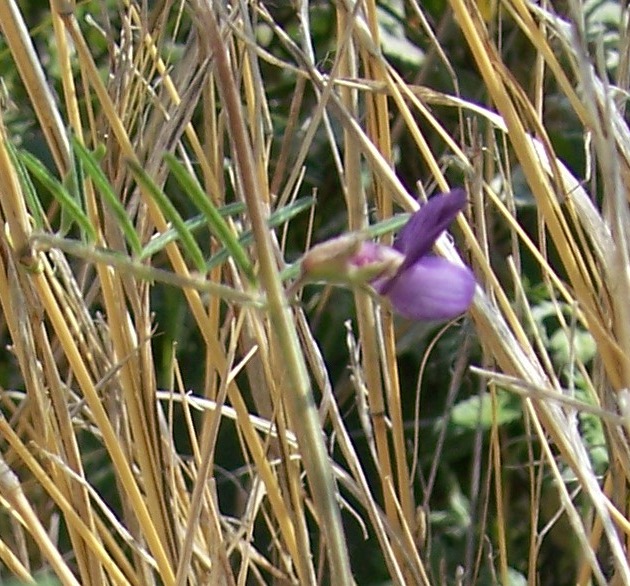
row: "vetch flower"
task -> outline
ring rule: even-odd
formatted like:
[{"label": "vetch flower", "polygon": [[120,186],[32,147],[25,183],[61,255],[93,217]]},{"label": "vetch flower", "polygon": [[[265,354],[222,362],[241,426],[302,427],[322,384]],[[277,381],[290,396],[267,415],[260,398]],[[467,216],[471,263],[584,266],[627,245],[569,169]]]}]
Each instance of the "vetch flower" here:
[{"label": "vetch flower", "polygon": [[468,267],[455,264],[445,259],[431,254],[431,248],[438,237],[451,223],[466,204],[466,195],[463,189],[456,189],[448,194],[433,197],[413,215],[395,239],[394,249],[405,257],[393,276],[380,277],[369,283],[379,294],[388,298],[396,312],[405,317],[418,320],[451,319],[467,310],[472,300],[476,284],[473,274]]},{"label": "vetch flower", "polygon": [[455,189],[449,193],[433,197],[415,213],[411,217],[395,239],[393,247],[362,240],[355,235],[345,235],[314,247],[304,258],[302,265],[303,278],[341,282],[355,285],[368,283],[377,293],[389,299],[395,311],[404,317],[416,320],[437,320],[450,319],[466,311],[471,303],[476,285],[473,274],[468,267],[455,264],[431,253],[432,246],[440,235],[451,223],[466,204],[466,195],[463,189]]}]

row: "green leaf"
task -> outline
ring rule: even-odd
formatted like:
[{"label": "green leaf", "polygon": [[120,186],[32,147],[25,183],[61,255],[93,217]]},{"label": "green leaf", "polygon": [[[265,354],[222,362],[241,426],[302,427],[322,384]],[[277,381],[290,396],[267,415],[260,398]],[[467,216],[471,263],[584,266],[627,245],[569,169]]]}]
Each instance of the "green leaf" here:
[{"label": "green leaf", "polygon": [[[144,248],[139,256],[140,260],[148,258],[159,252],[168,244],[179,239],[179,234],[175,229],[170,229],[165,232],[156,236],[150,240]],[[207,227],[208,223],[206,217],[201,214],[185,221],[185,225],[190,232],[194,234],[202,228]],[[245,210],[245,205],[241,202],[235,202],[217,209],[223,217],[235,215],[241,213]]]},{"label": "green leaf", "polygon": [[30,153],[26,151],[20,151],[19,155],[20,159],[28,169],[32,176],[34,177],[44,186],[66,211],[71,220],[77,224],[89,242],[93,242],[96,238],[96,232],[79,203],[68,191],[59,180],[55,178],[45,166],[35,157]]},{"label": "green leaf", "polygon": [[[311,207],[315,203],[315,199],[311,197],[306,197],[299,199],[277,211],[271,214],[267,221],[267,225],[271,229],[275,228],[289,221],[294,217]],[[226,247],[212,256],[206,264],[206,269],[209,270],[219,265],[227,260],[230,255],[230,251]],[[239,246],[244,247],[250,245],[253,241],[253,236],[252,232],[248,230],[241,235],[238,239]],[[283,270],[282,278],[285,278]],[[286,270],[290,270],[292,266]]]},{"label": "green leaf", "polygon": [[161,210],[165,217],[172,225],[177,232],[181,241],[183,248],[193,261],[198,271],[203,273],[206,271],[204,256],[192,233],[173,204],[166,195],[153,181],[139,164],[134,161],[128,161],[131,170],[139,184],[144,187],[149,195],[155,202]]},{"label": "green leaf", "polygon": [[[63,184],[67,191],[75,200],[82,209],[86,209],[84,189],[85,185],[85,181],[82,162],[76,158],[74,152],[70,150],[70,168],[63,180]],[[61,209],[60,230],[60,234],[67,234],[72,224],[72,219],[67,210],[63,208]]]},{"label": "green leaf", "polygon": [[[61,586],[61,584],[55,576],[49,575],[44,575],[35,577],[35,586]],[[15,579],[11,579],[3,583],[7,586],[23,586],[25,582]]]},{"label": "green leaf", "polygon": [[214,236],[222,243],[251,283],[255,282],[255,276],[253,267],[245,250],[235,235],[202,188],[198,182],[174,156],[168,153],[164,155],[166,164],[190,199],[198,208],[206,218],[209,227]]},{"label": "green leaf", "polygon": [[457,404],[452,410],[450,424],[462,431],[474,431],[480,427],[485,430],[490,429],[494,421],[499,425],[504,425],[520,418],[521,414],[518,404],[509,394],[505,393],[498,394],[494,403],[491,394],[486,393],[480,396],[475,395]]},{"label": "green leaf", "polygon": [[575,331],[570,335],[563,329],[556,330],[551,336],[549,340],[549,346],[553,353],[555,362],[562,364],[568,364],[571,357],[576,358],[581,362],[586,363],[593,359],[597,353],[597,345],[591,333],[577,327]]},{"label": "green leaf", "polygon": [[118,222],[135,257],[142,253],[142,245],[137,233],[124,207],[115,193],[110,183],[101,168],[95,155],[87,150],[74,136],[72,139],[72,146],[77,158],[89,176],[108,207]]},{"label": "green leaf", "polygon": [[379,237],[396,231],[403,227],[408,221],[412,214],[408,213],[401,213],[384,220],[380,221],[369,226],[369,227],[364,230],[368,237],[373,238]]},{"label": "green leaf", "polygon": [[33,218],[34,228],[41,230],[46,226],[46,215],[42,206],[33,182],[13,144],[7,140],[6,146],[18,176],[26,202],[29,211]]}]

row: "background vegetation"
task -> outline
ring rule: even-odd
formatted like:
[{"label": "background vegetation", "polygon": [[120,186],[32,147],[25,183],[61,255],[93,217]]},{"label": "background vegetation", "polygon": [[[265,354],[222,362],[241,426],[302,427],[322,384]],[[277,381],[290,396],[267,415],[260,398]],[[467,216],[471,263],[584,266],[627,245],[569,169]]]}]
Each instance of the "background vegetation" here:
[{"label": "background vegetation", "polygon": [[[0,583],[81,584],[629,584],[628,482],[630,478],[630,276],[627,196],[630,180],[630,134],[625,111],[630,72],[630,22],[625,4],[614,1],[529,2],[376,0],[326,2],[74,1],[28,2],[0,1],[1,124],[0,129],[0,333]],[[300,274],[299,258],[315,243],[355,230],[386,243],[425,197],[465,185],[470,204],[435,251],[471,265],[479,284],[471,311],[449,324],[411,323],[395,317],[386,303],[361,290],[310,283],[293,299],[285,293]]]}]

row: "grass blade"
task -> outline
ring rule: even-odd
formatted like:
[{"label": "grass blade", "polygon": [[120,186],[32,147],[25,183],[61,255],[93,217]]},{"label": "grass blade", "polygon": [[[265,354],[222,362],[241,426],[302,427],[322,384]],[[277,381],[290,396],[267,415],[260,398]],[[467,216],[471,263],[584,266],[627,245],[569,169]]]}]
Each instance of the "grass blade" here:
[{"label": "grass blade", "polygon": [[203,190],[198,182],[174,156],[167,153],[165,159],[167,165],[192,202],[197,206],[206,218],[211,231],[224,246],[251,283],[255,283],[255,276],[252,264],[245,250],[226,222]]},{"label": "grass blade", "polygon": [[122,204],[112,188],[110,183],[101,168],[93,153],[92,153],[73,136],[72,144],[75,155],[93,182],[95,186],[103,198],[106,204],[118,222],[135,257],[142,253],[142,246],[135,228]]},{"label": "grass blade", "polygon": [[20,157],[18,152],[10,141],[6,142],[7,149],[12,160],[22,188],[26,202],[27,208],[33,218],[34,225],[36,229],[43,229],[47,224],[44,211],[31,178],[24,165]]},{"label": "grass blade", "polygon": [[[171,229],[152,238],[143,249],[139,256],[140,261],[149,258],[159,252],[168,244],[179,239],[178,231]],[[194,234],[199,230],[208,225],[206,217],[202,215],[198,215],[185,221],[185,225],[190,232]],[[241,213],[245,210],[245,206],[240,202],[235,202],[217,209],[219,213],[223,217],[235,215]]]},{"label": "grass blade", "polygon": [[89,242],[96,240],[96,232],[89,219],[77,200],[72,196],[59,180],[54,177],[50,172],[37,158],[27,151],[21,151],[19,154],[20,159],[28,169],[32,176],[36,178],[51,194],[59,203],[69,216],[78,226]]},{"label": "grass blade", "polygon": [[[275,228],[287,222],[300,213],[308,209],[315,204],[315,198],[309,197],[301,198],[277,211],[270,215],[267,223],[270,229]],[[206,270],[209,270],[226,261],[230,255],[230,251],[227,247],[222,249],[210,258],[206,264]],[[248,230],[241,235],[238,239],[239,247],[245,247],[253,243],[253,234]]]},{"label": "grass blade", "polygon": [[147,190],[147,192],[157,204],[166,218],[177,232],[185,250],[193,261],[197,270],[202,273],[206,270],[204,256],[192,233],[175,207],[166,195],[153,181],[147,174],[141,166],[134,161],[127,161],[135,178],[141,186]]}]

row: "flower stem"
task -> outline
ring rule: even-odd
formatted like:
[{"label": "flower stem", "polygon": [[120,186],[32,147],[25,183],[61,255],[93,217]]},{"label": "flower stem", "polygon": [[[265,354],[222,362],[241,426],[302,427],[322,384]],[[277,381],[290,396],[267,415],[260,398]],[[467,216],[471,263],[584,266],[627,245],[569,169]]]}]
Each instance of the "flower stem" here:
[{"label": "flower stem", "polygon": [[215,15],[200,1],[198,8],[208,28],[201,36],[209,39],[210,49],[215,62],[217,80],[226,112],[232,145],[236,160],[236,165],[251,223],[260,267],[259,274],[260,281],[267,295],[267,308],[273,329],[283,357],[288,383],[283,399],[297,438],[299,448],[319,519],[324,533],[330,564],[330,573],[338,585],[352,585],[351,571],[339,506],[336,498],[337,490],[331,468],[303,354],[276,263],[256,176],[252,149],[246,131],[239,97],[230,67],[226,50]]}]

